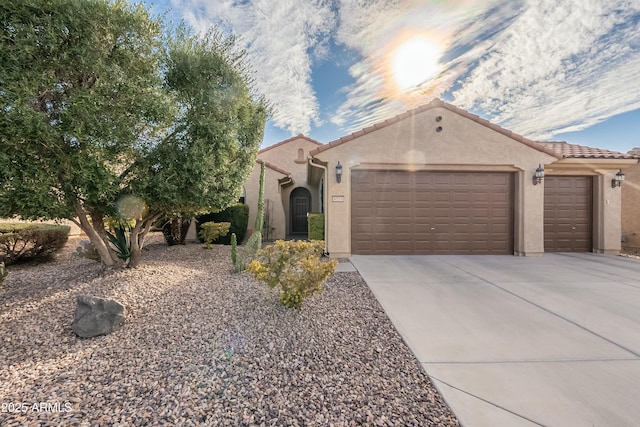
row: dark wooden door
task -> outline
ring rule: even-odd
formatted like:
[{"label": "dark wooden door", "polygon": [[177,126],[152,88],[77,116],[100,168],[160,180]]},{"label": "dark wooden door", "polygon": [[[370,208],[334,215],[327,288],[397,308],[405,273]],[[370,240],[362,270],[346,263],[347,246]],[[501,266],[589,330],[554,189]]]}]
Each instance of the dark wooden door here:
[{"label": "dark wooden door", "polygon": [[544,180],[545,191],[544,198],[544,247],[546,252],[592,252],[592,177],[584,176],[546,176]]},{"label": "dark wooden door", "polygon": [[308,231],[308,222],[307,215],[310,211],[311,207],[310,192],[303,188],[297,188],[292,192],[290,201],[291,205],[291,219],[292,217],[291,230],[291,234],[306,234]]}]

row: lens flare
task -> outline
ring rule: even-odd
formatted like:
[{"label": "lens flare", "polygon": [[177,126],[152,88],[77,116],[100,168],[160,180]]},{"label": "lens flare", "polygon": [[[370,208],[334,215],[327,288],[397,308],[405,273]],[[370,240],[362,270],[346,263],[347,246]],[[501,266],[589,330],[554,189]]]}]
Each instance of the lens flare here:
[{"label": "lens flare", "polygon": [[400,44],[393,54],[392,71],[394,79],[400,89],[410,89],[430,80],[438,74],[440,59],[443,53],[442,47],[428,38],[423,36],[416,36]]},{"label": "lens flare", "polygon": [[142,219],[144,212],[146,209],[146,203],[139,197],[131,195],[127,195],[122,197],[117,201],[116,206],[117,212],[120,217],[127,220]]}]

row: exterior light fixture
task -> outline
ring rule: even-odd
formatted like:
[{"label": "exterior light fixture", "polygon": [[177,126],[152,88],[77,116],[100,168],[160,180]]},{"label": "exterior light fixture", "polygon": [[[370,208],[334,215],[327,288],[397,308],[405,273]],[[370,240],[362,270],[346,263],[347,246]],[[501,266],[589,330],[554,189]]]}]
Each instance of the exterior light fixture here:
[{"label": "exterior light fixture", "polygon": [[612,188],[621,187],[623,180],[624,182],[625,176],[621,169],[616,173],[616,174],[614,178],[611,180],[611,184]]},{"label": "exterior light fixture", "polygon": [[338,162],[335,169],[336,169],[336,179],[337,183],[340,183],[341,181],[343,170],[343,168],[339,161]]},{"label": "exterior light fixture", "polygon": [[533,177],[533,185],[536,185],[542,183],[544,176],[545,172],[543,167],[539,164],[540,165],[536,168],[535,173]]}]

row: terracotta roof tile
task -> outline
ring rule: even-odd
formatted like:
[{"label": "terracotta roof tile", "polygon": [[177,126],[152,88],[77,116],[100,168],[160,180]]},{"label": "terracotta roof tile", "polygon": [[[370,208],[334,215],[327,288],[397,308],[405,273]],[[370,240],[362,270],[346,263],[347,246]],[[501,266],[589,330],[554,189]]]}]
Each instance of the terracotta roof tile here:
[{"label": "terracotta roof tile", "polygon": [[560,142],[539,142],[539,144],[552,150],[563,158],[576,158],[609,159],[639,159],[640,156],[632,154],[626,154],[615,151],[590,147],[576,144],[572,144],[562,141]]},{"label": "terracotta roof tile", "polygon": [[300,134],[298,135],[279,142],[270,146],[264,148],[259,151],[259,153],[261,153],[286,144],[300,138],[304,139],[315,144],[319,146],[320,146],[324,145],[322,143],[313,139],[303,135],[304,134]]},{"label": "terracotta roof tile", "polygon": [[315,149],[310,151],[310,155],[314,156],[322,152],[361,136],[385,127],[421,112],[440,107],[456,113],[480,124],[489,127],[495,131],[520,142],[532,148],[550,155],[559,159],[563,157],[555,151],[532,140],[525,138],[486,120],[465,110],[459,108],[451,104],[446,103],[436,97],[429,104],[425,104],[396,116],[383,122],[372,125],[350,135],[331,142],[328,144],[322,145]]},{"label": "terracotta roof tile", "polygon": [[346,142],[355,138],[355,136],[351,135],[346,136],[339,139],[341,140],[339,141]]},{"label": "terracotta roof tile", "polygon": [[262,159],[258,159],[257,158],[256,163],[261,164],[263,164],[268,168],[289,177],[292,175],[291,172],[281,168],[280,167],[269,162],[267,162]]}]

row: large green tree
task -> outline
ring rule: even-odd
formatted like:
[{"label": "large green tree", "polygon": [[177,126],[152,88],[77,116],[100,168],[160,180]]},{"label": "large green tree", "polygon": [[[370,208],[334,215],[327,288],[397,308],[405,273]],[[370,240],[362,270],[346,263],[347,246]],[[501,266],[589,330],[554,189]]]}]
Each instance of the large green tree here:
[{"label": "large green tree", "polygon": [[224,208],[236,199],[253,165],[263,133],[267,110],[264,100],[254,93],[242,52],[237,50],[233,41],[213,31],[204,37],[196,37],[183,27],[167,36],[160,20],[151,16],[144,6],[130,4],[123,0],[25,0],[0,4],[0,217],[18,216],[24,219],[71,219],[87,233],[105,265],[118,264],[118,258],[105,233],[104,218],[108,216],[132,220],[129,235],[131,249],[130,266],[138,265],[144,240],[153,222],[161,216],[192,213],[213,208]]}]

